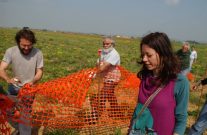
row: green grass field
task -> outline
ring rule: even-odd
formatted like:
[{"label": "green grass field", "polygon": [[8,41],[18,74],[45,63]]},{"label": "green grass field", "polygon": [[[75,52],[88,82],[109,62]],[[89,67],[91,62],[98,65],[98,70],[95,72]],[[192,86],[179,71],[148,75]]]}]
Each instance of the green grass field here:
[{"label": "green grass field", "polygon": [[[39,48],[43,52],[44,58],[44,75],[41,82],[46,82],[46,81],[60,77],[66,76],[71,73],[81,70],[81,69],[93,67],[95,66],[98,55],[97,53],[98,49],[102,47],[102,36],[93,34],[68,33],[62,32],[56,32],[37,30],[33,30],[35,33],[38,41],[35,47]],[[137,63],[140,59],[140,55],[139,48],[140,38],[114,38],[116,42],[116,48],[120,54],[121,58],[121,65],[130,71],[137,73],[141,67]],[[193,65],[193,69],[192,71],[195,76],[197,80],[201,78],[205,73],[207,63],[207,58],[206,54],[207,50],[207,44],[196,44],[195,46],[198,53],[198,58],[197,63]],[[14,37],[16,33],[19,29],[15,28],[0,28],[0,58],[2,58],[7,48],[15,45]],[[195,94],[193,92],[190,96],[190,106],[192,106],[189,111],[190,116],[193,120],[189,125],[191,125],[195,118],[198,112],[194,112],[195,108],[199,101],[199,93]],[[173,47],[175,51],[181,48],[182,42],[176,41],[172,41]],[[1,79],[0,83],[6,90],[7,86],[6,83]],[[202,104],[205,98],[203,95],[200,105]]]},{"label": "green grass field", "polygon": [[[55,32],[36,30],[34,30],[38,41],[35,47],[39,48],[43,52],[44,58],[44,75],[42,80],[43,82],[59,77],[65,76],[69,74],[80,70],[86,68],[95,66],[98,55],[97,53],[98,49],[102,47],[102,36],[98,35],[82,34],[73,33]],[[119,38],[114,38],[116,42],[116,48],[120,54],[121,58],[121,65],[127,69],[135,73],[139,70],[140,66],[136,63],[140,60],[140,56],[139,47],[140,39],[138,38],[129,39]],[[19,29],[13,28],[14,29],[8,28],[0,28],[0,57],[2,58],[4,54],[6,49],[10,47],[15,45],[14,37],[16,33]],[[204,72],[206,66],[206,62],[205,52],[207,51],[207,47],[203,44],[197,44],[196,48],[198,52],[198,59],[197,63],[193,68],[193,72],[197,73],[200,77]],[[175,51],[181,47],[182,42],[172,42]]]}]

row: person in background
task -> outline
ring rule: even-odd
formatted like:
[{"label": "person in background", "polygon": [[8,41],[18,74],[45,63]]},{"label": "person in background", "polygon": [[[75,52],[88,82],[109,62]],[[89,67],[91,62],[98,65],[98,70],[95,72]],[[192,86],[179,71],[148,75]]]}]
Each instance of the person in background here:
[{"label": "person in background", "polygon": [[188,71],[189,73],[190,59],[190,54],[191,54],[190,50],[190,46],[188,42],[184,42],[182,46],[182,49],[178,50],[176,53],[181,63],[181,74],[186,75],[187,75]]},{"label": "person in background", "polygon": [[192,50],[190,56],[190,62],[189,71],[191,71],[193,63],[196,63],[197,57],[197,53],[194,46],[192,46]]},{"label": "person in background", "polygon": [[[206,96],[206,100],[204,104],[200,113],[199,112],[199,117],[198,117],[196,122],[192,125],[188,135],[201,135],[207,128],[207,94]],[[206,85],[207,83],[207,78],[206,78],[202,80],[197,83],[192,87],[194,91],[195,90],[196,90],[199,85]]]},{"label": "person in background", "polygon": [[[43,72],[43,56],[42,52],[38,49],[33,47],[36,42],[36,38],[34,33],[27,27],[25,27],[16,33],[15,40],[17,45],[7,49],[5,53],[2,61],[0,65],[0,77],[4,79],[8,84],[8,95],[10,95],[17,96],[20,88],[25,84],[27,83],[31,86],[35,84],[42,78]],[[16,124],[13,124],[14,128],[16,129],[13,134],[28,135],[32,134],[31,133],[31,128],[32,127],[21,124],[14,123]],[[9,76],[6,71],[11,64],[13,76]]]},{"label": "person in background", "polygon": [[[186,77],[180,74],[180,64],[178,59],[173,51],[171,43],[168,37],[165,33],[158,32],[154,32],[147,35],[143,37],[140,44],[141,59],[142,69],[138,72],[137,76],[141,79],[141,83],[139,87],[138,104],[142,104],[144,105],[148,98],[159,88],[161,88],[161,90],[156,96],[150,103],[147,108],[151,114],[153,120],[153,124],[152,129],[159,135],[183,135],[186,127],[187,115],[188,102],[189,96],[189,83]],[[138,123],[139,119],[134,124],[133,120],[135,120],[139,112],[138,109],[138,105],[135,109],[131,122],[129,133],[132,128],[138,129]],[[140,117],[141,118],[144,122],[144,117]],[[144,123],[140,123],[141,125]]]},{"label": "person in background", "polygon": [[[104,84],[100,91],[100,97],[99,110],[96,109],[96,114],[99,114],[100,117],[102,111],[104,110],[106,101],[108,100],[110,104],[112,113],[111,113],[114,117],[116,114],[114,113],[118,113],[118,104],[117,99],[115,95],[115,88],[119,81],[121,76],[120,69],[119,71],[118,67],[120,64],[120,56],[116,49],[114,48],[115,46],[115,42],[111,37],[107,37],[103,39],[103,49],[102,49],[100,58],[97,60],[97,64],[98,70],[96,74],[100,76],[102,79]],[[97,108],[98,102],[98,98],[96,98],[92,106],[96,106]]]}]

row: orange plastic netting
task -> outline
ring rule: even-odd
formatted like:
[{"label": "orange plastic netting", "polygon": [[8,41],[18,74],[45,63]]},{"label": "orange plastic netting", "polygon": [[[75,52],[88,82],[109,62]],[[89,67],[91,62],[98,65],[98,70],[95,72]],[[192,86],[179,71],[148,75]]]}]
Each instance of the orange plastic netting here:
[{"label": "orange plastic netting", "polygon": [[[10,116],[14,122],[15,121],[28,125],[35,126],[43,126],[53,128],[69,128],[81,130],[90,128],[94,128],[105,127],[107,133],[107,128],[116,127],[125,127],[129,126],[129,123],[135,107],[137,100],[138,88],[140,81],[135,75],[122,67],[117,67],[120,72],[119,79],[115,81],[109,79],[105,79],[95,74],[97,68],[85,69],[62,78],[58,78],[47,82],[38,84],[32,87],[25,85],[20,91],[16,103],[10,102],[16,97],[5,98],[1,100],[0,113],[0,132],[3,134],[7,134],[10,130],[6,122]],[[8,112],[13,115],[8,116]],[[6,96],[1,95],[2,98]]]},{"label": "orange plastic netting", "polygon": [[[7,118],[7,116],[6,112],[13,107],[14,103],[7,97],[3,95],[0,95],[0,133],[4,135],[9,135],[11,131],[11,130],[8,124],[7,119],[9,116]],[[14,115],[13,117],[15,117]]]}]

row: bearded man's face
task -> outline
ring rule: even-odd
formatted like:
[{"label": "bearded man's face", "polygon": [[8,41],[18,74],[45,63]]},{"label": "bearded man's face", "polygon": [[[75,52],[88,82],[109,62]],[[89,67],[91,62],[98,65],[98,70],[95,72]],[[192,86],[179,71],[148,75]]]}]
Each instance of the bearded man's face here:
[{"label": "bearded man's face", "polygon": [[31,42],[28,40],[24,38],[21,38],[18,46],[20,50],[21,53],[25,55],[27,55],[32,51],[33,47],[32,42]]}]

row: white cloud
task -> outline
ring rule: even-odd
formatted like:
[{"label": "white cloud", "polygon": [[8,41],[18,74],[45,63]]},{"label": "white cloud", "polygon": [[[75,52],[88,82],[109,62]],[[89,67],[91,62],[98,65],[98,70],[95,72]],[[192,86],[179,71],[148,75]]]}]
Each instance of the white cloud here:
[{"label": "white cloud", "polygon": [[169,5],[177,5],[180,1],[181,0],[163,0]]}]

